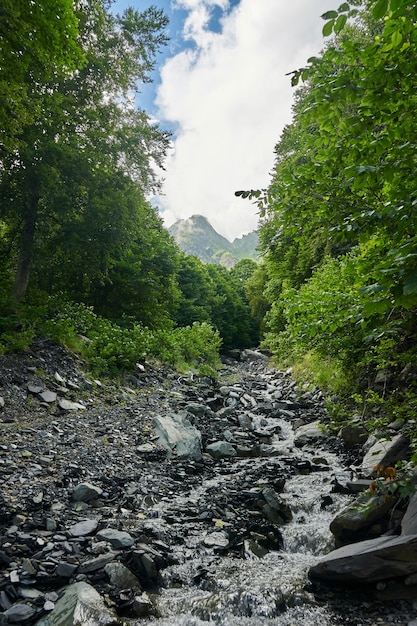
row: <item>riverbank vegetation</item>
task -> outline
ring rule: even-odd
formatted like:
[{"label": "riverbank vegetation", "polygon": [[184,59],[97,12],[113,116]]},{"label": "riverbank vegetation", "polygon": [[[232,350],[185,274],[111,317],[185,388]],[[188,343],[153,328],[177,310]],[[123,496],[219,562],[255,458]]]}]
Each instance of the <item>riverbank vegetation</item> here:
[{"label": "riverbank vegetation", "polygon": [[236,193],[256,199],[262,217],[261,238],[264,261],[252,280],[261,282],[269,307],[263,323],[265,329],[263,345],[270,349],[280,363],[289,364],[353,405],[367,424],[379,416],[386,422],[399,418],[408,422],[415,438],[415,411],[417,400],[417,214],[416,157],[417,131],[413,113],[416,101],[417,51],[417,7],[410,0],[371,0],[341,4],[338,10],[325,12],[323,33],[328,39],[321,55],[310,59],[305,67],[292,72],[293,85],[298,85],[294,106],[293,122],[285,128],[275,150],[276,159],[270,187],[266,190]]}]

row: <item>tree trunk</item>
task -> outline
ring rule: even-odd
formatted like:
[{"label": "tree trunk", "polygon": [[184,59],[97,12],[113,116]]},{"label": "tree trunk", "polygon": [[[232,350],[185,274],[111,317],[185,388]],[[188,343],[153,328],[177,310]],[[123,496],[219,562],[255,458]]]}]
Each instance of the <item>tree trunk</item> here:
[{"label": "tree trunk", "polygon": [[26,207],[25,218],[21,238],[19,255],[12,293],[16,301],[25,296],[29,282],[30,268],[33,256],[34,243],[39,200],[39,188],[36,180],[30,184],[30,191],[29,200]]}]

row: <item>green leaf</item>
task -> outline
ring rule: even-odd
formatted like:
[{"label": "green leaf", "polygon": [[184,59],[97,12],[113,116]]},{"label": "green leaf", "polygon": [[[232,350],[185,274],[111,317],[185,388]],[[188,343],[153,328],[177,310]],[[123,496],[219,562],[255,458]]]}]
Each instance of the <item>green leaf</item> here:
[{"label": "green leaf", "polygon": [[339,15],[335,23],[334,30],[336,34],[339,34],[344,27],[347,21],[347,15]]},{"label": "green leaf", "polygon": [[334,10],[330,10],[321,15],[322,20],[323,19],[326,20],[334,19],[338,17],[338,12]]},{"label": "green leaf", "polygon": [[324,37],[330,36],[332,33],[334,24],[334,20],[332,19],[323,26],[322,33]]},{"label": "green leaf", "polygon": [[372,14],[375,20],[376,19],[380,19],[385,16],[386,12],[387,14],[389,4],[389,0],[378,0],[373,9]]},{"label": "green leaf", "polygon": [[417,294],[417,272],[413,274],[407,277],[407,278],[404,282],[403,291],[404,295],[410,295]]},{"label": "green leaf", "polygon": [[403,38],[401,32],[397,31],[396,31],[392,34],[391,39],[392,45],[394,48],[399,47],[401,43]]},{"label": "green leaf", "polygon": [[350,10],[350,5],[346,2],[339,6],[338,11],[339,13],[344,12],[346,12]]}]

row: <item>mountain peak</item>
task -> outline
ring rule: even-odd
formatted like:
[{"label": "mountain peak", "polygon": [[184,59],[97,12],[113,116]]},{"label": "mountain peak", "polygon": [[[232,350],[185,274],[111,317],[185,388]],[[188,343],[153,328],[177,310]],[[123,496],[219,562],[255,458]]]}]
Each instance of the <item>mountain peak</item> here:
[{"label": "mountain peak", "polygon": [[205,263],[215,264],[219,264],[229,268],[236,264],[238,260],[245,258],[251,258],[257,261],[258,257],[256,250],[259,241],[256,231],[237,239],[232,243],[216,231],[205,216],[194,214],[190,218],[178,220],[168,230],[180,248],[185,254],[195,256]]}]

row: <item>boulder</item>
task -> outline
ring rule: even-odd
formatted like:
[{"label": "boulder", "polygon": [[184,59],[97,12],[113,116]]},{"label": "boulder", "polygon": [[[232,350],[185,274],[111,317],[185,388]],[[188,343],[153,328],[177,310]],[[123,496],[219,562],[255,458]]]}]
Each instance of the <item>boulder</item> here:
[{"label": "boulder", "polygon": [[268,357],[262,353],[258,351],[247,349],[246,349],[241,352],[241,360],[244,361],[254,362],[255,361],[262,361],[264,362],[268,360]]},{"label": "boulder", "polygon": [[337,546],[382,534],[386,529],[383,523],[386,515],[396,502],[396,498],[383,495],[374,495],[370,496],[368,492],[359,496],[349,505],[336,515],[330,525],[330,529],[335,537]]},{"label": "boulder", "polygon": [[229,442],[225,441],[216,441],[206,446],[206,450],[212,457],[217,459],[222,458],[234,457],[237,454],[235,449]]},{"label": "boulder", "polygon": [[401,531],[402,535],[410,535],[417,534],[417,493],[414,493],[410,500],[405,514],[402,520],[401,527]]},{"label": "boulder", "polygon": [[[371,476],[374,471],[374,467],[378,465],[385,467],[394,466],[397,461],[406,459],[409,453],[409,441],[404,435],[399,434],[389,439],[381,439],[371,444],[367,452],[364,457],[362,464],[362,472],[367,476]],[[371,442],[375,439],[373,438]]]},{"label": "boulder", "polygon": [[84,482],[79,484],[74,488],[72,496],[74,501],[82,502],[86,503],[97,499],[103,493],[102,489],[88,482]]},{"label": "boulder", "polygon": [[114,612],[106,606],[103,600],[96,590],[89,584],[82,582],[78,582],[69,586],[65,589],[64,594],[57,602],[54,609],[46,616],[37,622],[37,626],[84,626],[88,624],[100,624],[100,626],[118,626],[122,623]]},{"label": "boulder", "polygon": [[317,421],[301,426],[295,431],[294,441],[295,447],[302,447],[307,444],[315,442],[328,436],[320,425],[320,423],[317,419]]},{"label": "boulder", "polygon": [[111,544],[114,549],[123,549],[131,547],[134,543],[134,540],[129,533],[112,528],[101,529],[97,534],[97,538],[100,540],[106,541]]},{"label": "boulder", "polygon": [[368,435],[366,430],[363,425],[362,421],[358,419],[354,419],[348,424],[342,427],[339,432],[338,435],[344,442],[347,448],[351,448],[359,444],[364,444],[367,439]]},{"label": "boulder", "polygon": [[202,457],[201,450],[201,434],[190,422],[185,413],[180,413],[154,417],[153,423],[158,437],[158,443],[167,450],[169,459],[174,455],[178,458],[192,458],[199,461]]},{"label": "boulder", "polygon": [[313,580],[319,580],[338,583],[344,583],[373,582],[408,576],[417,572],[417,534],[392,537],[380,537],[345,546],[333,551],[323,558],[317,564],[310,568],[309,577]]}]

